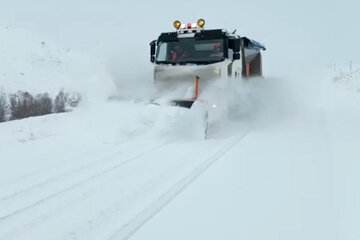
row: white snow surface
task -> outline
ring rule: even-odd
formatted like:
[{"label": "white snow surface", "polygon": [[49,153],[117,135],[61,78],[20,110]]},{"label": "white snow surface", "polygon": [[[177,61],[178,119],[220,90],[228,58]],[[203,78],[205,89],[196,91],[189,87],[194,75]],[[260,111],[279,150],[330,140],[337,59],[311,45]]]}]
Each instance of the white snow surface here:
[{"label": "white snow surface", "polygon": [[260,117],[247,135],[196,181],[191,185],[162,211],[153,218],[130,239],[138,240],[149,239],[299,239],[358,239],[360,235],[358,224],[360,220],[360,191],[358,187],[360,180],[359,150],[360,138],[360,130],[358,124],[360,118],[359,95],[355,96],[333,86],[329,78],[322,87],[315,91],[319,94],[315,98],[308,93],[302,93],[302,97],[308,97],[311,105],[299,102],[291,107],[297,109],[285,115],[283,110],[277,111],[273,108],[275,114],[283,113],[266,124],[262,121],[270,119],[265,116]]},{"label": "white snow surface", "polygon": [[[151,205],[187,173],[212,156],[227,140],[222,141],[212,140],[206,141],[189,128],[193,125],[193,118],[186,126],[188,111],[176,108],[161,107],[150,104],[126,102],[112,102],[98,105],[84,106],[71,113],[52,115],[9,122],[0,125],[0,136],[8,136],[1,140],[0,198],[1,203],[0,216],[0,239],[7,239],[103,239],[107,239],[124,227],[146,207]],[[114,113],[116,109],[122,109],[126,114]]]},{"label": "white snow surface", "polygon": [[244,85],[250,105],[258,110],[249,110],[252,117],[236,124],[227,122],[208,139],[204,140],[190,111],[182,109],[126,100],[84,104],[73,112],[32,118],[0,124],[0,150],[1,154],[0,163],[0,239],[196,239],[200,238],[213,239],[225,238],[234,239],[357,239],[360,235],[358,225],[360,213],[359,198],[359,144],[360,96],[351,94],[345,89],[337,88],[331,78],[325,77],[312,86],[316,91],[306,84],[297,85],[298,81],[274,79],[258,79]]},{"label": "white snow surface", "polygon": [[[0,123],[0,240],[62,240],[85,239],[93,240],[196,239],[303,239],[360,240],[360,163],[360,121],[359,68],[354,58],[360,57],[355,45],[344,43],[346,38],[359,39],[358,31],[352,31],[356,25],[358,1],[350,0],[343,2],[314,1],[290,2],[286,1],[241,3],[243,18],[253,21],[239,21],[238,8],[223,4],[186,3],[194,7],[183,13],[168,9],[174,2],[157,1],[146,4],[138,1],[76,1],[15,1],[0,9],[0,92],[11,93],[20,90],[35,94],[47,92],[53,96],[62,90],[81,93],[84,100],[73,112],[36,117]],[[174,17],[186,21],[192,19],[201,13],[211,27],[238,28],[240,34],[251,35],[268,46],[268,51],[264,53],[265,78],[239,82],[238,94],[244,116],[236,122],[225,121],[212,127],[208,138],[204,139],[201,112],[161,105],[150,104],[150,99],[156,94],[151,85],[151,66],[148,62],[148,43],[162,31],[168,31]],[[352,60],[351,67],[346,64],[322,70],[338,58],[344,61]],[[227,98],[228,93],[213,91],[206,97]],[[6,21],[17,23],[28,31],[5,25]],[[66,46],[71,45],[71,49],[54,42],[57,38]],[[230,13],[226,17],[219,15],[218,11]],[[165,13],[154,16],[153,12],[160,10]],[[78,54],[73,46],[78,46],[82,53]],[[49,39],[43,33],[50,30]],[[86,56],[85,51],[98,58]],[[105,61],[98,57],[106,54]],[[343,42],[342,48],[334,47]],[[137,35],[136,39],[127,36]]]}]

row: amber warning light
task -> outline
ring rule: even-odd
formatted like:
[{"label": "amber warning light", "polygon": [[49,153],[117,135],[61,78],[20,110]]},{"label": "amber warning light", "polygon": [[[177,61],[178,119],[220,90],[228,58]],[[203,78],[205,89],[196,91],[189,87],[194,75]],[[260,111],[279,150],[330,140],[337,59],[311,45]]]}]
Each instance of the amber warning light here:
[{"label": "amber warning light", "polygon": [[205,21],[204,19],[200,19],[196,22],[198,23],[193,23],[183,24],[178,20],[174,21],[173,26],[175,27],[173,28],[180,29],[184,29],[188,28],[186,29],[198,28],[196,27],[203,28],[205,25]]},{"label": "amber warning light", "polygon": [[174,20],[173,26],[177,29],[179,29],[181,26],[181,22],[177,20],[175,22]]},{"label": "amber warning light", "polygon": [[202,28],[202,26],[203,28],[205,24],[205,20],[203,19],[199,19],[197,23],[198,26]]}]

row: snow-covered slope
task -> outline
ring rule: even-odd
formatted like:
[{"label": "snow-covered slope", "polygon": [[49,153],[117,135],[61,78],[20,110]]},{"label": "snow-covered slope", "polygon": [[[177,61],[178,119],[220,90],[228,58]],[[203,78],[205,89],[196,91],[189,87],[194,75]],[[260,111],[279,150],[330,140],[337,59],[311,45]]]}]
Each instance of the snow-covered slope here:
[{"label": "snow-covered slope", "polygon": [[0,25],[0,90],[9,93],[13,93],[20,90],[27,91],[32,94],[44,93],[46,92],[53,96],[57,94],[62,89],[69,92],[79,92],[85,99],[89,98],[105,99],[113,93],[114,89],[112,77],[101,62],[91,58],[74,53],[73,50],[60,47],[50,42],[45,38],[36,35],[23,30],[16,29],[2,25]]}]

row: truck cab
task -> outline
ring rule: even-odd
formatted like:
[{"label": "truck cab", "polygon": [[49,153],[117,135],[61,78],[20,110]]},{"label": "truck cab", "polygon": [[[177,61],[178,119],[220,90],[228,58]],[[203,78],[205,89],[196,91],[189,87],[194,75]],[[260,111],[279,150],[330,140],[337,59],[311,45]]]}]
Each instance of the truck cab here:
[{"label": "truck cab", "polygon": [[[197,94],[205,89],[208,84],[222,79],[247,77],[262,76],[262,69],[261,50],[265,50],[265,47],[256,41],[229,32],[223,29],[205,30],[205,22],[202,18],[195,23],[184,24],[179,21],[174,22],[175,31],[162,33],[158,38],[150,43],[150,60],[154,65],[154,83],[161,89],[173,89],[177,86],[182,86],[185,92],[180,98],[197,98]],[[199,88],[194,90],[189,90],[189,88]],[[196,78],[199,82],[195,82]]]}]

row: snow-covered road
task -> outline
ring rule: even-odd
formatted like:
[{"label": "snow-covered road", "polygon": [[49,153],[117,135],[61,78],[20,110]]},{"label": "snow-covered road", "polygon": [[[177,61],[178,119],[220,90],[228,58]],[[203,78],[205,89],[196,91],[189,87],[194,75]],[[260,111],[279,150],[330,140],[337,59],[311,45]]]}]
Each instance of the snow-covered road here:
[{"label": "snow-covered road", "polygon": [[[133,235],[132,240],[161,239],[243,239],[360,239],[360,232],[358,228],[360,220],[360,191],[358,187],[360,182],[360,173],[359,162],[360,130],[358,123],[360,119],[359,96],[334,87],[328,82],[313,84],[315,95],[303,91],[300,106],[292,105],[297,110],[289,114],[285,114],[276,121],[271,121],[271,125],[265,124],[257,125],[240,144],[233,148],[219,161],[141,229]],[[277,108],[273,108],[275,114]]]},{"label": "snow-covered road", "polygon": [[[282,95],[282,91],[276,88],[277,82],[273,80],[260,88],[256,83],[248,99],[256,99],[257,108],[262,110],[251,119],[238,123],[226,122],[213,133],[211,138],[204,140],[194,130],[192,114],[187,110],[171,107],[150,105],[143,102],[119,101],[85,104],[72,113],[50,115],[3,123],[0,127],[0,147],[0,239],[135,239],[217,239],[221,238],[236,239],[240,238],[253,239],[357,239],[360,233],[357,229],[360,213],[358,184],[360,175],[358,161],[360,140],[358,96],[335,87],[328,81],[318,85],[315,96],[304,90],[292,92],[290,87],[285,102],[273,94]],[[271,92],[271,98],[266,97],[266,92]]]},{"label": "snow-covered road", "polygon": [[[7,131],[14,132],[21,129],[22,134],[34,137],[22,142],[20,135],[8,143],[9,149],[3,148],[1,153],[9,157],[2,160],[0,191],[0,239],[122,239],[127,238],[176,196],[214,162],[218,160],[244,137],[247,132],[245,128],[232,136],[210,140],[172,141],[165,139],[142,140],[138,138],[131,141],[106,143],[90,140],[83,142],[76,140],[79,135],[79,126],[68,126],[74,131],[69,135],[41,135],[37,130],[47,128],[48,133],[52,130],[50,126],[55,122],[64,121],[67,116],[63,114],[29,119],[2,124],[0,130],[3,134]],[[102,132],[99,138],[102,142],[105,136],[110,137]],[[35,127],[40,120],[42,128]],[[54,151],[54,155],[44,157],[50,152]],[[15,145],[18,151],[12,153]],[[140,108],[153,108],[151,105]],[[7,161],[13,161],[12,165]]]}]

